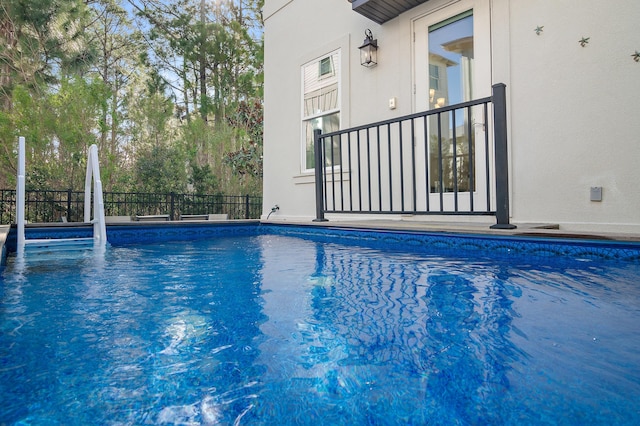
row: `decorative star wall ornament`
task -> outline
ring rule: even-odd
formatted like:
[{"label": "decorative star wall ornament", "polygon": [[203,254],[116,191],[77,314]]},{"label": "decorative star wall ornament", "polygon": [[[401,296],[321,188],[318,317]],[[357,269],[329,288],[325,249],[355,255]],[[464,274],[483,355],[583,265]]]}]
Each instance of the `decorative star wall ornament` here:
[{"label": "decorative star wall ornament", "polygon": [[631,55],[634,61],[636,62],[640,62],[640,53],[639,51],[635,51],[635,53]]},{"label": "decorative star wall ornament", "polygon": [[544,26],[537,26],[534,30],[537,35],[540,35],[543,31]]},{"label": "decorative star wall ornament", "polygon": [[589,43],[590,37],[582,37],[582,39],[578,41],[582,47],[584,47]]}]

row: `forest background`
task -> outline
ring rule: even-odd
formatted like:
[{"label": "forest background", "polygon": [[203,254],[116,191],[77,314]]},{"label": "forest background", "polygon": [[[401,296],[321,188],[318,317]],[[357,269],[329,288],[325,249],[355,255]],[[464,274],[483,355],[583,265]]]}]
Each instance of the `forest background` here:
[{"label": "forest background", "polygon": [[94,143],[98,145],[104,191],[125,192],[185,193],[240,195],[262,195],[262,177],[263,23],[261,13],[263,0],[1,0],[0,12],[0,189],[15,188],[18,136],[26,137],[27,189],[83,190],[88,148]]}]

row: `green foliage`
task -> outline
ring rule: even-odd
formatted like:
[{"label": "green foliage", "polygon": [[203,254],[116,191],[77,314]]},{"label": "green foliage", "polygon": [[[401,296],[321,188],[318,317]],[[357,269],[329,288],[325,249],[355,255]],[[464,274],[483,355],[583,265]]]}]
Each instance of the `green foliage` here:
[{"label": "green foliage", "polygon": [[261,99],[254,99],[250,101],[241,101],[232,113],[228,116],[228,121],[231,126],[237,130],[241,138],[246,138],[252,143],[262,146],[263,132],[263,108]]},{"label": "green foliage", "polygon": [[236,151],[229,153],[225,156],[224,161],[231,166],[234,172],[242,176],[247,175],[247,174],[256,177],[262,177],[262,151],[257,144],[251,143],[247,147],[243,147]]},{"label": "green foliage", "polygon": [[228,152],[223,161],[232,168],[233,172],[241,176],[249,175],[261,179],[263,170],[262,165],[263,111],[261,100],[255,100],[252,102],[248,102],[242,101],[235,110],[233,114],[228,117],[229,124],[236,130],[236,137],[243,143],[239,150]]},{"label": "green foliage", "polygon": [[21,85],[34,89],[43,84],[55,83],[64,75],[81,72],[91,63],[94,55],[94,47],[84,31],[90,23],[90,11],[83,0],[4,0],[0,8],[0,74],[4,77],[0,81],[4,105],[8,108],[12,90],[16,86]]},{"label": "green foliage", "polygon": [[197,194],[214,194],[219,191],[217,181],[209,164],[199,166],[195,163],[191,163],[191,175],[189,178],[189,183],[193,186],[193,191]]},{"label": "green foliage", "polygon": [[147,145],[159,146],[166,143],[171,140],[174,135],[174,131],[171,125],[170,121],[173,116],[173,103],[170,98],[160,91],[160,87],[157,84],[159,80],[155,82],[147,83],[147,90],[140,92],[136,92],[131,94],[132,111],[130,113],[131,125],[130,130],[132,142],[135,146],[149,146]]},{"label": "green foliage", "polygon": [[233,0],[212,3],[198,0],[96,0],[4,0],[0,6],[0,187],[15,186],[17,138],[24,135],[27,143],[27,175],[29,187],[39,189],[83,188],[87,149],[93,143],[98,143],[104,189],[115,191],[132,191],[218,193],[260,195],[262,185],[262,74],[263,50],[261,14],[262,0]]},{"label": "green foliage", "polygon": [[186,191],[187,174],[185,166],[186,158],[183,152],[179,149],[171,146],[155,145],[144,149],[140,152],[135,166],[136,186],[136,190],[140,192],[157,193],[169,193],[171,192],[182,193]]},{"label": "green foliage", "polygon": [[63,188],[61,189],[83,187],[86,155],[88,147],[95,142],[94,130],[97,124],[99,107],[105,96],[104,86],[98,81],[89,81],[79,78],[63,79],[55,92],[41,95],[22,86],[14,87],[12,101],[13,109],[1,113],[0,126],[1,162],[10,167],[4,168],[0,181],[5,182],[14,181],[7,175],[16,173],[15,160],[18,136],[24,136],[28,147],[26,161],[28,165],[27,183],[32,189]]},{"label": "green foliage", "polygon": [[[212,116],[217,125],[223,121],[227,110],[243,98],[251,98],[262,94],[262,73],[261,0],[243,0],[241,6],[234,1],[216,2],[213,8],[201,0],[181,0],[170,3],[148,0],[130,1],[137,11],[137,15],[149,29],[148,38],[154,44],[153,55],[146,56],[157,68],[178,76],[183,85],[176,97],[181,111],[197,112],[206,123]],[[192,119],[188,113],[185,118]]]}]

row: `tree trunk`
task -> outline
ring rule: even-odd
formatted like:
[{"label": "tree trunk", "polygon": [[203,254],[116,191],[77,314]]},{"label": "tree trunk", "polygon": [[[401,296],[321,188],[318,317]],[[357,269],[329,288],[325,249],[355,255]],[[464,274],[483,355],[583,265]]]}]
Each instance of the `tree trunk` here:
[{"label": "tree trunk", "polygon": [[207,123],[208,109],[207,94],[206,61],[206,44],[207,38],[206,7],[205,0],[201,0],[200,5],[200,20],[201,26],[200,33],[199,69],[200,91],[201,100],[200,104],[201,112],[201,116],[204,122]]}]

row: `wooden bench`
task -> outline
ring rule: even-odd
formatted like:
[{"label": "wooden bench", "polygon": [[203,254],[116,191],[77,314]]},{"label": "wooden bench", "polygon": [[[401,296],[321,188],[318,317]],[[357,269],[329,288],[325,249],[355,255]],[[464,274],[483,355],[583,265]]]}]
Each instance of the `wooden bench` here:
[{"label": "wooden bench", "polygon": [[165,214],[161,215],[136,215],[135,217],[136,221],[169,221],[170,219],[169,215],[168,214]]},{"label": "wooden bench", "polygon": [[209,214],[206,216],[208,216],[207,220],[228,220],[228,214]]},{"label": "wooden bench", "polygon": [[130,222],[132,221],[131,216],[105,216],[105,223],[123,223]]},{"label": "wooden bench", "polygon": [[182,215],[180,216],[180,220],[204,220],[202,221],[211,220],[228,220],[228,214],[194,214],[192,215]]},{"label": "wooden bench", "polygon": [[180,216],[180,220],[208,220],[208,215],[206,214],[192,214],[190,215],[182,215]]}]

